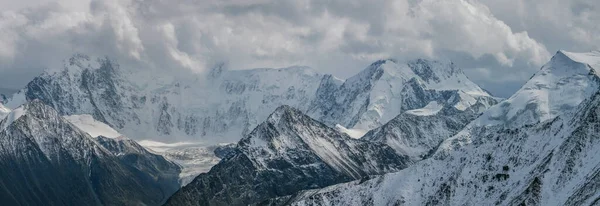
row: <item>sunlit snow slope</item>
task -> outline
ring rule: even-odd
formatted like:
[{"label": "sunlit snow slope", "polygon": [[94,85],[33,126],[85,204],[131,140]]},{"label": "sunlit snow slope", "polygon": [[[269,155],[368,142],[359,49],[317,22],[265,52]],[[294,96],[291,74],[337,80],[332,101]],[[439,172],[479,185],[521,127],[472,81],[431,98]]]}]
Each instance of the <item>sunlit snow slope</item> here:
[{"label": "sunlit snow slope", "polygon": [[296,67],[273,69],[228,70],[221,65],[214,68],[202,76],[191,73],[146,72],[138,69],[122,68],[115,62],[105,58],[96,60],[84,55],[75,55],[66,62],[64,68],[51,70],[34,79],[22,90],[10,98],[6,105],[12,109],[29,100],[38,99],[58,110],[61,115],[90,115],[95,119],[106,124],[128,137],[139,139],[151,139],[166,142],[197,140],[219,142],[235,142],[248,133],[261,122],[265,120],[273,109],[281,105],[289,105],[332,127],[339,124],[345,128],[366,131],[382,125],[405,111],[427,107],[430,101],[464,110],[479,102],[486,108],[496,103],[496,99],[468,79],[454,64],[420,59],[403,63],[392,60],[377,61],[358,74],[346,80],[341,80],[329,75],[321,74],[307,67]]},{"label": "sunlit snow slope", "polygon": [[366,181],[360,181],[332,186],[324,189],[306,191],[291,197],[280,198],[273,202],[286,202],[295,205],[480,205],[595,205],[600,197],[600,159],[597,152],[600,148],[600,95],[596,70],[599,68],[600,56],[598,52],[584,53],[573,53],[560,51],[513,96],[493,107],[459,133],[442,144],[433,158],[426,159],[399,172],[385,175]]}]

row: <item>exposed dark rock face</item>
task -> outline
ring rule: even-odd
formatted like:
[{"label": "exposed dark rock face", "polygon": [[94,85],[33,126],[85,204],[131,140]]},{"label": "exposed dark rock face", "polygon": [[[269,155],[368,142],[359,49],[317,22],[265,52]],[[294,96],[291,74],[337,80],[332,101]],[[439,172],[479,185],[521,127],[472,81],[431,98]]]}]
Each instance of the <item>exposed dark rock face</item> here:
[{"label": "exposed dark rock face", "polygon": [[[244,138],[235,145],[217,147],[215,154],[223,160],[209,172],[201,175],[171,198],[169,204],[234,205],[259,204],[277,197],[292,195],[301,190],[320,188],[335,184],[361,179],[365,181],[371,176],[397,171],[430,156],[443,140],[453,135],[479,114],[498,101],[470,81],[455,65],[435,61],[419,60],[402,63],[392,60],[382,60],[375,62],[358,74],[344,81],[329,75],[323,75],[306,68],[272,69],[260,69],[240,71],[228,71],[220,64],[210,72],[207,81],[190,78],[150,76],[148,82],[137,82],[127,70],[123,70],[115,63],[107,59],[100,59],[97,64],[84,55],[75,55],[62,72],[44,74],[32,81],[18,94],[24,98],[12,98],[16,102],[20,99],[30,100],[37,99],[56,109],[60,115],[90,114],[96,119],[113,127],[123,134],[134,137],[164,138],[170,140],[174,138],[201,138],[205,136],[223,137],[243,134]],[[99,137],[96,140],[114,159],[128,168],[155,182],[160,190],[169,191],[176,186],[171,184],[177,170],[164,158],[142,151],[134,141]],[[350,129],[355,128],[368,130],[382,126],[358,141],[330,128],[338,123]],[[426,107],[435,103],[444,108],[437,115],[410,115],[405,112]],[[275,106],[291,104],[297,109],[286,106],[280,107],[263,122]]]},{"label": "exposed dark rock face", "polygon": [[[288,196],[271,199],[266,203],[278,205],[450,205],[600,205],[600,159],[598,153],[600,146],[600,92],[598,72],[600,68],[600,52],[574,53],[560,51],[518,91],[512,96],[487,110],[457,133],[440,144],[431,157],[400,171],[375,177],[365,181],[356,181],[339,184],[320,189],[307,190]],[[428,138],[407,140],[398,137],[412,137],[407,134],[420,134],[421,128],[407,127],[409,119],[402,119],[397,126],[392,126],[391,132],[379,131],[383,135],[376,138],[398,146],[395,151],[419,153],[428,149]],[[433,119],[428,119],[434,128],[445,128]],[[409,145],[417,145],[425,149],[415,152]],[[432,75],[430,81],[438,81]],[[433,137],[440,137],[435,131]],[[400,132],[394,132],[397,127]]]},{"label": "exposed dark rock face", "polygon": [[[533,125],[524,125],[518,128],[489,127],[485,129],[472,129],[469,134],[474,138],[471,144],[467,147],[442,156],[421,161],[418,168],[414,165],[399,172],[373,178],[366,181],[357,181],[336,185],[322,189],[303,191],[293,195],[270,200],[271,204],[312,205],[345,205],[357,202],[363,202],[370,206],[369,201],[378,201],[382,204],[391,205],[398,203],[424,205],[596,205],[600,196],[600,170],[597,166],[599,162],[597,151],[600,146],[600,93],[596,93],[589,99],[582,102],[575,112],[558,117],[552,120]],[[402,194],[402,191],[420,191],[415,193]]]},{"label": "exposed dark rock face", "polygon": [[298,191],[306,189],[319,188],[338,183],[364,178],[373,175],[396,171],[405,167],[410,163],[407,158],[396,154],[393,149],[383,144],[353,139],[308,117],[299,111],[288,106],[282,106],[273,113],[266,122],[262,123],[238,143],[233,154],[228,155],[208,173],[202,174],[191,183],[180,190],[169,199],[166,205],[241,205],[256,204],[271,198],[293,194]]},{"label": "exposed dark rock face", "polygon": [[393,148],[398,154],[408,156],[414,161],[418,161],[429,157],[443,141],[455,135],[479,115],[479,107],[477,103],[463,112],[452,107],[444,107],[438,113],[430,115],[417,115],[409,112],[399,115],[384,125],[368,132],[361,138],[368,141],[384,143]]},{"label": "exposed dark rock face", "polygon": [[133,168],[137,175],[142,176],[150,181],[155,183],[163,192],[169,196],[180,188],[179,177],[181,170],[180,166],[166,159],[162,156],[150,152],[133,140],[125,138],[108,138],[103,136],[99,136],[95,138],[97,142],[113,154],[124,164]]},{"label": "exposed dark rock face", "polygon": [[222,145],[215,148],[214,151],[215,156],[222,159],[226,159],[235,155],[237,151],[236,148],[236,144],[228,144],[226,145]]},{"label": "exposed dark rock face", "polygon": [[178,182],[176,176],[179,172],[178,166],[159,157],[150,155],[145,150],[135,143],[131,142],[126,145],[121,145],[108,139],[97,141],[61,117],[55,110],[39,101],[35,100],[13,111],[9,116],[0,122],[0,199],[0,203],[8,205],[159,205],[177,189]]}]

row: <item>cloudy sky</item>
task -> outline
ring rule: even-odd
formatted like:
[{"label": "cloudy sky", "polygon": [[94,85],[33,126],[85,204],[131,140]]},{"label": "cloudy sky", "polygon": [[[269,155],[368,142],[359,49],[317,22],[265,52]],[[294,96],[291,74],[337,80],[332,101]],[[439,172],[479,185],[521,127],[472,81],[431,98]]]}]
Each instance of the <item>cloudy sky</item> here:
[{"label": "cloudy sky", "polygon": [[304,65],[344,78],[352,75],[377,59],[392,58],[403,60],[417,58],[450,60],[462,67],[470,78],[498,96],[508,97],[559,49],[580,52],[600,49],[600,1],[594,0],[275,0],[20,0],[0,0],[0,88],[19,88],[46,68],[60,67],[61,61],[75,53],[83,53],[95,56],[107,56],[116,60],[122,65],[139,68],[172,70],[189,69],[200,72],[219,62],[227,62],[228,67],[235,69]]}]

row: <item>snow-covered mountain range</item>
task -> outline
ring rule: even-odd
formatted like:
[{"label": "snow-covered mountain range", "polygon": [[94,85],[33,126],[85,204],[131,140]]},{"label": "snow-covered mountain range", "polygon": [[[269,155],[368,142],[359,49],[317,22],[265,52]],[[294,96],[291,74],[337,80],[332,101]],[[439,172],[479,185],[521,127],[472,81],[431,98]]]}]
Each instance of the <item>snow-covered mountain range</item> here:
[{"label": "snow-covered mountain range", "polygon": [[433,102],[443,105],[448,105],[462,111],[478,103],[488,107],[495,104],[497,99],[493,98],[489,94],[467,78],[460,69],[453,64],[420,59],[405,63],[401,63],[395,60],[382,60],[375,62],[358,74],[342,82],[330,76],[324,78],[317,92],[317,97],[307,112],[311,116],[329,125],[339,124],[346,128],[351,128],[367,130],[373,129],[384,124],[405,111],[422,108]]},{"label": "snow-covered mountain range", "polygon": [[[49,161],[47,168],[56,167],[53,158],[73,157],[73,165],[97,161],[100,169],[109,164],[125,175],[135,177],[124,182],[123,191],[138,191],[133,184],[141,174],[153,180],[140,183],[151,185],[145,194],[132,193],[134,201],[155,192],[152,188],[165,188],[158,177],[169,176],[169,188],[178,187],[182,180],[174,185],[172,180],[184,177],[184,185],[195,173],[181,175],[179,167],[156,153],[191,162],[206,158],[206,149],[173,151],[168,145],[147,140],[142,142],[157,150],[150,152],[129,137],[166,141],[195,140],[238,143],[218,146],[209,161],[222,160],[209,171],[198,176],[168,199],[167,205],[518,205],[594,205],[600,197],[600,160],[595,153],[600,147],[600,52],[578,53],[560,51],[514,94],[505,100],[493,97],[468,79],[454,64],[420,59],[406,62],[383,60],[375,62],[356,75],[344,80],[303,67],[275,69],[229,70],[220,65],[204,75],[182,75],[146,74],[120,67],[108,59],[93,60],[85,55],[76,55],[68,61],[65,68],[39,76],[0,107],[0,138],[8,158],[0,164],[33,161],[33,157],[6,148],[26,148]],[[28,178],[43,182],[44,178],[34,171]],[[164,200],[156,196],[143,203],[157,204]],[[39,188],[23,187],[16,191],[25,194]],[[84,165],[70,172],[94,170]],[[118,180],[109,184],[119,186],[122,176],[110,177]],[[21,201],[14,195],[3,198]],[[15,175],[9,170],[2,175]],[[179,147],[189,143],[173,143]]]},{"label": "snow-covered mountain range", "polygon": [[600,144],[599,138],[600,130],[600,90],[597,70],[600,66],[600,52],[574,53],[560,51],[517,92],[512,96],[489,109],[454,136],[444,141],[439,147],[433,157],[421,161],[401,171],[380,176],[367,181],[358,181],[336,185],[321,189],[303,191],[291,196],[281,197],[271,201],[295,205],[477,205],[596,205],[600,195],[600,186],[598,182],[600,171],[600,159],[597,154]]},{"label": "snow-covered mountain range", "polygon": [[[274,197],[291,195],[301,190],[323,187],[339,183],[366,178],[370,176],[398,171],[428,157],[446,139],[455,134],[478,115],[484,104],[480,102],[462,110],[450,104],[441,103],[434,108],[430,105],[423,108],[406,111],[383,126],[371,131],[361,138],[357,139],[351,137],[338,129],[334,129],[307,116],[300,111],[289,106],[281,106],[234,147],[229,149],[222,161],[213,167],[210,172],[201,175],[169,199],[168,205],[238,205],[257,204],[266,201],[270,204],[282,204],[286,202],[270,202]],[[233,174],[227,171],[242,171]]]},{"label": "snow-covered mountain range", "polygon": [[[244,136],[236,146],[219,148],[218,155],[223,160],[209,172],[198,177],[171,199],[171,203],[243,204],[256,203],[283,195],[290,195],[301,190],[318,188],[400,170],[429,156],[443,140],[451,136],[487,108],[497,103],[498,99],[493,97],[473,83],[454,64],[423,60],[418,60],[402,63],[392,60],[377,61],[358,74],[346,80],[341,80],[329,75],[320,74],[307,67],[295,67],[279,69],[227,70],[222,65],[213,68],[206,76],[150,74],[124,68],[107,58],[94,60],[86,55],[76,55],[67,61],[63,69],[49,71],[36,78],[7,101],[5,110],[16,109],[3,115],[11,122],[19,118],[19,105],[32,101],[52,107],[70,123],[93,137],[94,142],[128,165],[132,165],[141,171],[156,178],[169,168],[164,159],[148,151],[126,136],[142,139],[157,139],[162,141],[197,140],[224,142],[236,141]],[[156,147],[162,143],[145,140],[144,144],[185,166],[180,181],[185,184],[200,171],[205,171],[205,160],[212,163],[215,159],[206,154],[206,148],[191,148],[179,147],[175,150]],[[358,141],[344,134],[351,132],[356,139],[365,132],[377,128]],[[235,189],[212,187],[224,183],[237,185]],[[428,136],[427,131],[435,127],[438,132]],[[230,175],[229,170],[241,170]]]},{"label": "snow-covered mountain range", "polygon": [[207,75],[178,75],[142,72],[121,67],[107,58],[95,60],[85,55],[75,55],[65,63],[65,68],[46,73],[34,79],[26,87],[9,99],[5,105],[11,109],[29,100],[38,99],[58,110],[61,115],[76,115],[89,114],[94,118],[109,125],[127,136],[138,139],[152,139],[170,142],[178,140],[215,140],[219,142],[235,142],[248,133],[280,105],[289,105],[330,126],[339,124],[348,129],[370,130],[382,125],[407,110],[422,108],[433,102],[451,106],[463,111],[472,105],[481,104],[487,107],[496,103],[496,99],[468,79],[454,64],[423,60],[418,60],[402,63],[392,60],[377,61],[358,74],[346,80],[341,80],[329,75],[324,75],[304,66],[279,69],[228,70],[221,65],[212,69]]},{"label": "snow-covered mountain range", "polygon": [[242,135],[265,119],[274,108],[284,104],[292,104],[306,108],[319,85],[321,75],[308,68],[299,67],[280,69],[263,69],[232,71],[219,67],[215,68],[205,77],[196,74],[182,75],[147,73],[132,69],[120,68],[118,64],[107,59],[92,59],[84,55],[76,55],[67,62],[64,69],[46,73],[36,78],[9,100],[6,106],[13,108],[28,100],[38,99],[55,108],[63,115],[73,115],[90,114],[95,119],[109,125],[127,136],[139,139],[156,139],[164,141],[191,140],[204,140],[211,136],[226,142],[238,141]]}]

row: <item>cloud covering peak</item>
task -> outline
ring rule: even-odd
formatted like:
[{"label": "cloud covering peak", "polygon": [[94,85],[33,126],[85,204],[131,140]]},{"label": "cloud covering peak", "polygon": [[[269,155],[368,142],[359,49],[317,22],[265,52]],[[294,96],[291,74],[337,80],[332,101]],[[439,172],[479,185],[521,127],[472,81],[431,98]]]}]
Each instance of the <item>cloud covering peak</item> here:
[{"label": "cloud covering peak", "polygon": [[[219,62],[227,62],[230,67],[237,69],[261,67],[283,67],[293,65],[305,65],[342,77],[350,76],[377,59],[390,58],[409,59],[421,57],[437,59],[451,59],[458,62],[474,80],[486,84],[497,80],[490,77],[499,74],[514,73],[505,77],[504,81],[523,81],[548,60],[551,53],[545,44],[553,38],[533,38],[529,24],[514,25],[517,17],[508,16],[499,0],[450,0],[446,1],[424,0],[377,0],[373,1],[347,0],[318,1],[314,0],[299,0],[281,1],[259,0],[192,1],[188,0],[107,0],[73,1],[24,0],[23,5],[4,6],[9,9],[0,12],[0,74],[25,77],[48,67],[59,67],[62,60],[77,52],[114,58],[122,65],[143,69],[186,69],[201,72]],[[598,26],[592,28],[582,27],[574,30],[562,40],[589,46],[598,46]],[[588,6],[569,13],[584,13],[577,17],[581,24],[598,19],[598,15],[590,12],[597,8]],[[539,5],[519,0],[511,0],[517,9],[529,9]],[[9,81],[5,87],[24,83]],[[524,13],[522,18],[533,18]],[[501,20],[495,12],[501,12]]]}]

